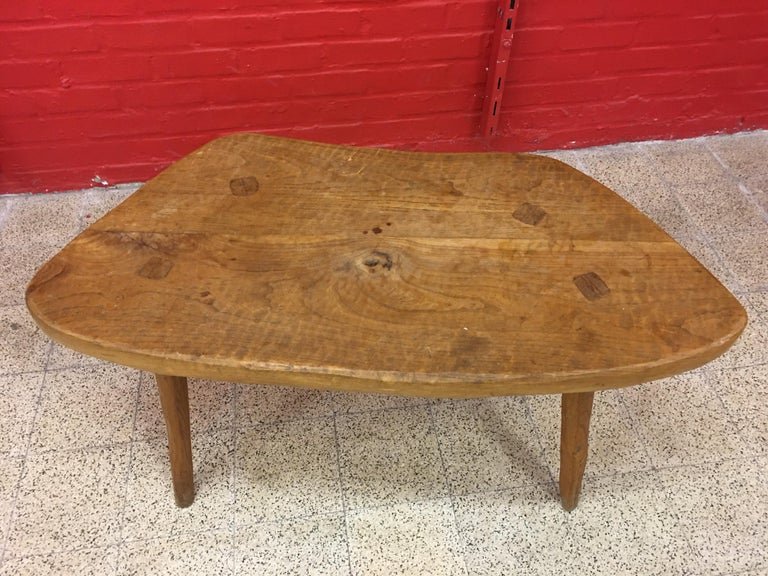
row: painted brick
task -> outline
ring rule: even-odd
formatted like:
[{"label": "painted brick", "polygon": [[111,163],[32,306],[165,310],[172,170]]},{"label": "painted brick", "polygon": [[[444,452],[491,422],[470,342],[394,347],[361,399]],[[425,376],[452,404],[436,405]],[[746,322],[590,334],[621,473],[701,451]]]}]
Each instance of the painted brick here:
[{"label": "painted brick", "polygon": [[118,110],[122,107],[119,98],[120,92],[113,87],[99,87],[71,88],[67,90],[56,89],[26,90],[22,99],[13,91],[0,92],[0,108],[7,115],[16,119],[21,119],[25,117],[44,117],[49,115],[64,114],[76,112],[89,112],[109,110]]},{"label": "painted brick", "polygon": [[45,60],[39,61],[15,62],[0,62],[0,89],[16,89],[50,87],[56,86],[59,82],[60,65],[57,61]]},{"label": "painted brick", "polygon": [[191,47],[197,42],[191,22],[187,21],[169,20],[162,21],[156,20],[127,22],[121,21],[112,21],[100,22],[95,28],[101,45],[105,47],[105,51],[113,52],[122,51],[135,52],[167,50],[174,50],[181,46]]},{"label": "painted brick", "polygon": [[[92,24],[75,24],[73,25],[45,26],[37,25],[33,27],[11,28],[0,31],[0,36],[3,40],[0,44],[0,59],[4,60],[19,59],[32,59],[56,56],[60,54],[73,54],[98,52],[103,47]],[[45,37],[45,41],[41,42],[40,37]]]},{"label": "painted brick", "polygon": [[0,3],[0,22],[5,22],[20,23],[28,21],[36,22],[42,18],[43,14],[42,8],[40,4],[40,0],[30,0],[23,2],[6,2]]},{"label": "painted brick", "polygon": [[150,59],[151,69],[155,78],[169,79],[188,78],[220,77],[234,73],[237,65],[235,54],[229,49],[217,49],[215,50],[198,50],[183,52],[156,54]]},{"label": "painted brick", "polygon": [[[190,40],[201,45],[221,47],[225,47],[271,43],[283,40],[282,33],[283,22],[287,17],[282,18],[278,15],[272,14],[246,14],[244,15],[225,15],[196,19],[188,23],[190,34]],[[172,23],[178,23],[178,20],[171,20]]]},{"label": "painted brick", "polygon": [[198,78],[193,79],[134,83],[126,85],[115,91],[122,109],[143,108],[163,108],[167,107],[176,108],[189,105],[200,105],[216,97],[222,92],[219,88],[208,98],[205,91],[208,84],[200,82]]},{"label": "painted brick", "polygon": [[119,55],[108,55],[101,54],[97,56],[76,57],[61,59],[60,64],[63,85],[80,85],[122,82],[152,78],[151,68],[149,64],[150,59],[146,56],[125,54]]},{"label": "painted brick", "polygon": [[620,49],[632,45],[638,24],[634,22],[622,23],[579,25],[568,26],[560,32],[558,39],[558,45],[561,50],[578,50],[583,51],[602,48]]},{"label": "painted brick", "polygon": [[90,186],[95,173],[113,182],[147,179],[170,162],[217,135],[244,129],[328,141],[428,150],[525,150],[599,144],[623,140],[679,137],[768,126],[768,7],[763,0],[632,0],[563,2],[518,0],[517,26],[497,137],[491,141],[477,138],[497,0],[173,0],[142,2],[138,0],[29,0],[0,3],[0,193]]},{"label": "painted brick", "polygon": [[60,2],[56,0],[39,0],[44,14],[48,16],[53,16],[57,19],[70,20],[82,19],[87,20],[97,17],[131,17],[138,12],[139,0],[115,0],[108,2],[100,0],[78,0],[67,2]]},{"label": "painted brick", "polygon": [[721,37],[716,20],[711,16],[697,16],[690,18],[661,18],[645,19],[638,22],[635,37],[636,45],[665,45],[697,42],[703,39],[715,39]]},{"label": "painted brick", "polygon": [[301,70],[312,70],[319,71],[324,68],[324,52],[321,44],[308,44],[276,45],[251,49],[240,49],[235,52],[236,63],[238,72],[248,74],[258,74],[283,73]]},{"label": "painted brick", "polygon": [[356,11],[350,11],[338,9],[327,9],[323,11],[301,12],[294,12],[286,11],[279,19],[279,27],[282,32],[283,39],[291,41],[319,38],[330,38],[341,37],[359,34],[361,30],[362,20],[360,12]]},{"label": "painted brick", "polygon": [[403,92],[424,92],[435,89],[456,89],[472,85],[479,89],[484,81],[484,74],[473,61],[446,64],[411,65],[405,68],[395,65],[382,65],[373,70],[356,68],[339,70],[331,70],[318,74],[314,72],[272,76],[257,76],[222,79],[214,85],[202,84],[206,100],[228,104],[240,102],[253,103],[253,94],[259,94],[262,99],[275,101],[284,98],[287,93],[293,98],[328,96],[338,96],[382,94],[397,94]]},{"label": "painted brick", "polygon": [[716,33],[726,38],[736,38],[741,39],[765,37],[768,30],[768,11],[758,13],[750,12],[746,13],[722,15],[714,17],[714,24]]},{"label": "painted brick", "polygon": [[489,2],[485,0],[467,0],[463,2],[453,2],[447,4],[444,16],[445,26],[449,29],[468,29],[493,30],[497,4],[494,2]]},{"label": "painted brick", "polygon": [[413,34],[421,34],[443,30],[446,13],[446,3],[433,1],[425,4],[404,5],[376,3],[373,7],[362,14],[363,24],[362,31],[374,36],[387,36],[406,37]]}]

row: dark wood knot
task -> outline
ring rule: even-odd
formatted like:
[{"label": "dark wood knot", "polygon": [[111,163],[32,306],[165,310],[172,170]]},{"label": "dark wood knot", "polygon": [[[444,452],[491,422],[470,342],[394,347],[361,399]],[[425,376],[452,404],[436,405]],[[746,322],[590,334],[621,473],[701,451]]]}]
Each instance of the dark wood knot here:
[{"label": "dark wood knot", "polygon": [[375,272],[376,268],[380,267],[388,271],[392,269],[393,265],[393,259],[388,253],[377,250],[372,251],[370,256],[366,257],[363,261],[363,265],[367,267],[370,272]]},{"label": "dark wood knot", "polygon": [[145,278],[155,280],[165,278],[173,267],[174,263],[171,261],[157,256],[149,259],[137,272],[138,275]]},{"label": "dark wood knot", "polygon": [[525,202],[518,207],[513,214],[513,217],[524,224],[535,226],[540,223],[543,218],[547,215],[547,212],[537,205]]},{"label": "dark wood knot", "polygon": [[590,272],[573,277],[573,281],[584,297],[589,301],[593,301],[603,297],[610,293],[610,289],[599,275],[594,272]]},{"label": "dark wood knot", "polygon": [[229,185],[232,194],[236,196],[248,196],[256,193],[259,189],[259,182],[254,176],[247,176],[230,180]]}]

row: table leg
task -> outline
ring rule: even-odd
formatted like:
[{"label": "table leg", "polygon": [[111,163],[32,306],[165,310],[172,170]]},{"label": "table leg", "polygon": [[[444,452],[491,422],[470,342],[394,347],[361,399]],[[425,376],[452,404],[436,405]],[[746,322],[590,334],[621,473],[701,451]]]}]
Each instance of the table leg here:
[{"label": "table leg", "polygon": [[186,507],[192,504],[194,497],[193,473],[190,430],[187,379],[182,377],[155,374],[165,420],[167,432],[172,478],[176,504],[180,507]]},{"label": "table leg", "polygon": [[567,511],[573,510],[577,505],[588,454],[588,442],[589,426],[593,403],[594,391],[583,393],[572,393],[562,394],[561,425],[560,472],[559,482],[562,506]]}]

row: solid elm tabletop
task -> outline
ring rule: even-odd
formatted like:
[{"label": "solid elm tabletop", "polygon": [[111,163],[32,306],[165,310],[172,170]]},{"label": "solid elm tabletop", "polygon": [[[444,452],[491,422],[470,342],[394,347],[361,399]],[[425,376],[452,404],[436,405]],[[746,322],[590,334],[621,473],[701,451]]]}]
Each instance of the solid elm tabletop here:
[{"label": "solid elm tabletop", "polygon": [[523,394],[563,394],[562,496],[566,509],[575,506],[581,477],[593,391],[637,384],[698,367],[724,352],[741,333],[747,318],[741,305],[708,271],[653,222],[605,186],[559,161],[540,156],[496,153],[415,153],[336,146],[251,134],[240,134],[217,139],[172,165],[70,243],[38,272],[27,290],[27,304],[34,318],[53,339],[84,353],[156,373],[168,425],[177,502],[191,503],[191,455],[187,472],[188,423],[185,419],[186,377],[432,397],[472,397]]}]

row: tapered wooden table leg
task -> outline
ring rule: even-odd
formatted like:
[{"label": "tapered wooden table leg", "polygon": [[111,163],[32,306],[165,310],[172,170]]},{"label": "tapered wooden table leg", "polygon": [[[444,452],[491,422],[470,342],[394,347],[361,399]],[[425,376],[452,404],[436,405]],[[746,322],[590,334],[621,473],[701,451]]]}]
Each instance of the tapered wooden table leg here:
[{"label": "tapered wooden table leg", "polygon": [[592,410],[594,393],[590,392],[562,394],[562,403],[561,410],[562,414],[560,460],[560,472],[559,481],[562,506],[567,511],[573,510],[577,505],[588,454],[588,440],[590,419]]},{"label": "tapered wooden table leg", "polygon": [[155,374],[167,431],[172,478],[176,504],[180,507],[186,507],[193,503],[194,497],[193,473],[189,413],[187,380],[183,377]]}]

